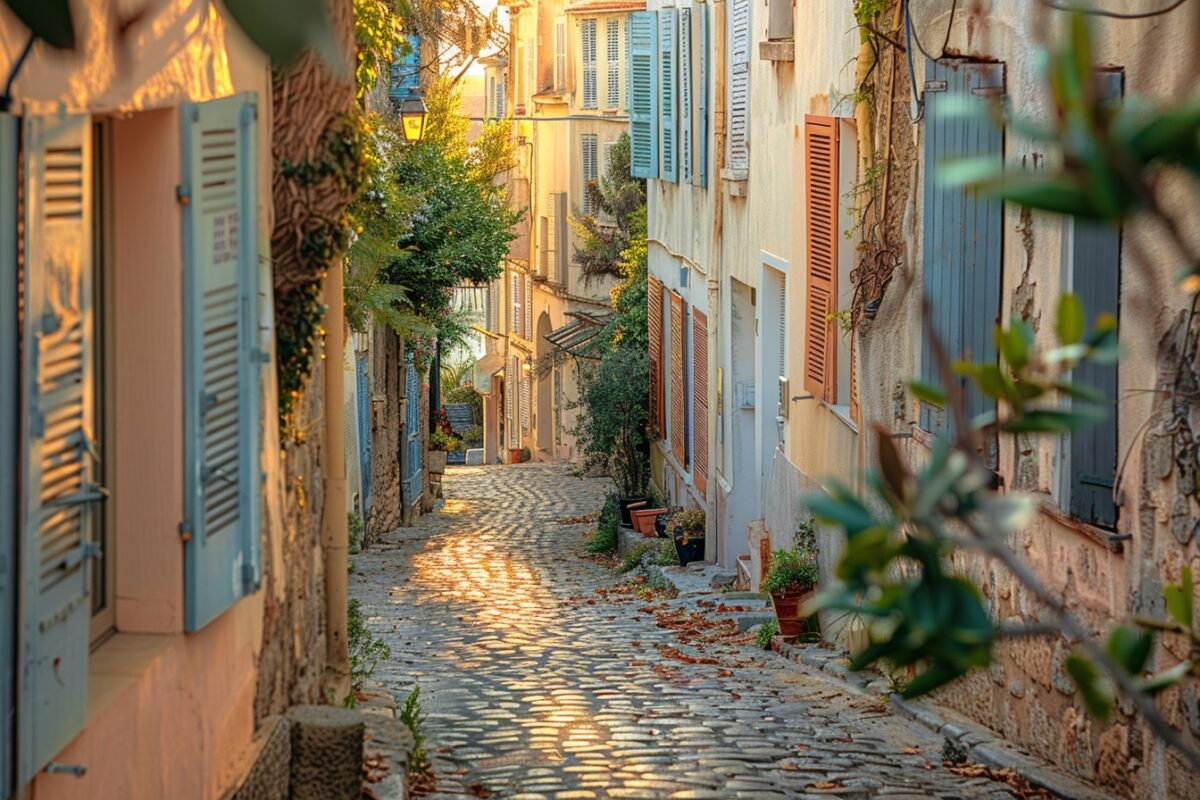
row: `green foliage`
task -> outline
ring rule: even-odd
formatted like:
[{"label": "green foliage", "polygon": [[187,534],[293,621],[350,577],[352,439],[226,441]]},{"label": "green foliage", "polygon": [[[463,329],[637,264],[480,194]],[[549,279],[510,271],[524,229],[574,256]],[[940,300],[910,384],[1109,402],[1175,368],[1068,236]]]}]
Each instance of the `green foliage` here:
[{"label": "green foliage", "polygon": [[361,552],[365,539],[366,529],[365,520],[356,512],[348,512],[348,546],[350,554],[356,554]]},{"label": "green foliage", "polygon": [[649,481],[648,426],[649,363],[647,351],[626,347],[615,347],[605,353],[596,367],[580,366],[579,379],[582,410],[574,431],[588,465],[607,468],[623,497],[643,496]]},{"label": "green foliage", "polygon": [[802,554],[794,550],[781,550],[774,551],[771,555],[770,567],[762,583],[763,591],[771,593],[798,592],[808,591],[815,587],[819,580],[819,569],[814,556],[807,553]]},{"label": "green foliage", "polygon": [[677,529],[685,533],[702,536],[705,531],[705,510],[697,506],[693,506],[688,508],[679,510],[672,514],[668,523],[668,529],[672,531]]},{"label": "green foliage", "polygon": [[457,452],[461,447],[461,442],[458,437],[443,432],[439,430],[435,430],[430,433],[429,442],[429,449],[434,451]]},{"label": "green foliage", "polygon": [[759,647],[765,650],[771,650],[771,645],[772,637],[779,633],[778,620],[772,619],[760,625],[756,637],[756,642]]},{"label": "green foliage", "polygon": [[[352,687],[357,688],[372,675],[379,661],[389,659],[391,655],[390,647],[382,640],[374,637],[369,629],[359,599],[350,599],[347,608],[347,638],[351,669]],[[352,688],[349,704],[352,704],[354,693]]]},{"label": "green foliage", "polygon": [[484,440],[484,432],[481,426],[475,425],[463,431],[461,435],[462,441],[467,448],[482,447]]},{"label": "green foliage", "polygon": [[399,721],[410,731],[413,739],[413,746],[406,767],[408,774],[422,772],[430,766],[425,746],[425,737],[423,728],[425,720],[420,704],[420,689],[415,685],[407,697],[404,705],[400,710],[398,716]]},{"label": "green foliage", "polygon": [[578,234],[578,242],[573,253],[573,262],[578,265],[585,280],[608,276],[624,278],[625,252],[636,238],[644,238],[646,230],[646,184],[644,180],[632,177],[630,173],[630,140],[628,134],[622,134],[609,151],[610,159],[605,173],[599,182],[590,182],[586,188],[593,213],[571,217],[572,226]]},{"label": "green foliage", "polygon": [[607,497],[600,513],[597,530],[589,540],[587,546],[588,552],[599,553],[611,553],[617,551],[620,519],[620,513],[618,499],[615,495],[610,493]]},{"label": "green foliage", "polygon": [[627,573],[642,565],[643,559],[647,554],[651,554],[651,562],[659,566],[667,566],[678,565],[678,555],[671,541],[663,539],[648,539],[637,543],[626,551],[619,569],[620,573]]},{"label": "green foliage", "polygon": [[356,41],[356,62],[355,73],[356,95],[360,100],[377,86],[381,74],[388,69],[398,50],[402,56],[407,53],[409,46],[403,34],[403,25],[392,4],[386,0],[354,0],[354,10]]}]

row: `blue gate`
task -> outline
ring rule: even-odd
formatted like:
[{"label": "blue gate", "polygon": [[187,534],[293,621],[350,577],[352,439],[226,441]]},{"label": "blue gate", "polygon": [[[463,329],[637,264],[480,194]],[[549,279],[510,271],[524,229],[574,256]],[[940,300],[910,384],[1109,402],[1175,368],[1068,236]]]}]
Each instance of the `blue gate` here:
[{"label": "blue gate", "polygon": [[369,518],[371,494],[371,401],[369,389],[367,353],[358,353],[356,360],[356,383],[359,456],[361,475],[362,516],[364,520]]},{"label": "blue gate", "polygon": [[403,477],[405,502],[411,507],[417,505],[418,494],[423,491],[422,467],[423,463],[421,397],[421,387],[418,370],[414,366],[410,355],[406,360],[406,380],[407,392],[405,432],[408,438],[407,463],[408,474]]}]

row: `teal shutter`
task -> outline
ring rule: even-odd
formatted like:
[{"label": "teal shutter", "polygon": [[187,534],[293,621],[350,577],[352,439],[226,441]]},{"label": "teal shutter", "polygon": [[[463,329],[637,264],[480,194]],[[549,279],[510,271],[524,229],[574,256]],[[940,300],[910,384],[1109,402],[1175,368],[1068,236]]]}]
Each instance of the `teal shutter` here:
[{"label": "teal shutter", "polygon": [[257,165],[256,102],[251,94],[183,106],[183,190],[187,199],[183,216],[184,254],[185,530],[185,623],[188,631],[199,630],[243,596],[257,589],[260,579],[260,397],[257,305],[258,301]]},{"label": "teal shutter", "polygon": [[21,639],[23,655],[19,719],[18,785],[24,785],[64,747],[85,724],[90,604],[88,600],[90,541],[96,504],[105,492],[92,482],[96,443],[91,426],[94,407],[92,282],[91,123],[87,116],[27,117],[25,132],[26,261],[22,431],[23,475],[23,543],[21,561],[24,594]]},{"label": "teal shutter", "polygon": [[659,10],[659,87],[661,127],[660,178],[665,181],[678,182],[678,116],[676,42],[678,31],[678,13],[675,8]]},{"label": "teal shutter", "polygon": [[[1001,200],[967,190],[942,178],[947,166],[964,158],[993,157],[998,163],[1003,157],[1002,131],[989,114],[949,113],[963,104],[983,104],[1004,87],[1004,66],[956,60],[928,61],[927,81],[945,81],[945,91],[926,91],[924,220],[923,227],[924,292],[932,314],[931,325],[951,359],[967,358],[981,362],[994,362],[997,357],[992,334],[1000,316],[1002,215]],[[947,412],[923,404],[921,416],[922,428],[948,437],[952,423]],[[964,378],[958,378],[970,418],[996,407]],[[922,379],[940,387],[941,381],[927,340],[922,343]],[[994,453],[985,454],[994,461]]]},{"label": "teal shutter", "polygon": [[649,179],[658,177],[658,141],[659,125],[658,84],[656,67],[658,18],[656,12],[636,12],[631,14],[627,28],[629,32],[629,62],[630,88],[629,92],[631,153],[631,176]]},{"label": "teal shutter", "polygon": [[[1069,512],[1074,518],[1101,527],[1115,530],[1118,514],[1113,493],[1118,457],[1118,366],[1088,363],[1080,364],[1073,372],[1072,381],[1097,388],[1106,398],[1108,416],[1102,423],[1072,433],[1070,439],[1070,486]],[[1109,224],[1075,217],[1070,230],[1071,284],[1091,318],[1100,313],[1119,314],[1121,229]],[[1099,99],[1103,102],[1119,102],[1122,95],[1122,74],[1118,72],[1102,72],[1097,75]]]},{"label": "teal shutter", "polygon": [[679,135],[678,139],[680,164],[679,177],[681,182],[690,183],[692,179],[694,150],[692,137],[693,129],[692,125],[694,82],[694,74],[692,64],[692,9],[683,8],[678,11],[679,22],[678,31],[679,38],[678,47]]},{"label": "teal shutter", "polygon": [[693,180],[695,185],[706,188],[708,184],[708,147],[710,127],[709,116],[710,73],[709,54],[709,3],[703,3],[695,6],[695,12],[698,16],[699,26],[699,68],[700,76],[698,92],[698,112],[696,138],[696,168]]},{"label": "teal shutter", "polygon": [[[7,797],[13,789],[15,729],[16,655],[16,568],[18,517],[18,502],[9,502],[0,512],[0,797]],[[10,115],[0,115],[0,331],[8,332],[17,331],[17,196],[19,121]],[[17,466],[18,460],[19,395],[17,384],[19,349],[15,335],[0,335],[0,402],[0,498],[18,498]]]}]

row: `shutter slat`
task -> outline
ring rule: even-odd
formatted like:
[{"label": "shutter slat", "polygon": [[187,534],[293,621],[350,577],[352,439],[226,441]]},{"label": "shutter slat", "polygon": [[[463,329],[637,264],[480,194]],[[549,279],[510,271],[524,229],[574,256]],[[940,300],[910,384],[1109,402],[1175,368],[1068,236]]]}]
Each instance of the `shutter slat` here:
[{"label": "shutter slat", "polygon": [[807,115],[805,121],[806,171],[809,178],[806,187],[807,235],[807,304],[806,308],[804,386],[813,396],[832,404],[837,402],[836,354],[837,340],[830,316],[837,298],[837,258],[840,241],[837,229],[838,207],[838,122],[836,118]]},{"label": "shutter slat", "polygon": [[692,336],[693,350],[693,483],[702,497],[707,497],[707,482],[709,466],[708,415],[708,357],[707,350],[708,336],[706,315],[693,308],[693,331]]},{"label": "shutter slat", "polygon": [[630,15],[627,29],[629,33],[629,81],[628,94],[631,148],[631,176],[649,179],[658,177],[659,101],[657,84],[658,78],[657,66],[658,16],[655,12],[636,12]]}]

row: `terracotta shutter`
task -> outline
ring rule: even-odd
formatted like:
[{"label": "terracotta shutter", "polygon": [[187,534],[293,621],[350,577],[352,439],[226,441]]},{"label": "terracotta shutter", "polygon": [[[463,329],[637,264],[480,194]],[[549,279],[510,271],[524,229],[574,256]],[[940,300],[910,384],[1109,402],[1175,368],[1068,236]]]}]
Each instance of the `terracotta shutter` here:
[{"label": "terracotta shutter", "polygon": [[859,391],[857,373],[857,348],[854,335],[851,332],[850,382],[850,388],[849,409],[851,418],[857,425],[860,421],[860,414]]},{"label": "terracotta shutter", "polygon": [[684,359],[685,315],[683,298],[671,291],[670,331],[671,353],[671,388],[672,392],[670,418],[671,447],[681,465],[686,458],[685,435],[686,431],[684,387]]},{"label": "terracotta shutter", "polygon": [[806,116],[805,135],[806,156],[807,242],[807,304],[805,343],[804,388],[816,397],[836,404],[836,340],[830,315],[835,309],[837,293],[838,207],[838,138],[836,117]]},{"label": "terracotta shutter", "polygon": [[648,276],[647,284],[649,346],[649,395],[650,413],[649,418],[652,438],[657,441],[664,436],[662,365],[662,325],[663,319],[662,308],[662,282],[653,276]]},{"label": "terracotta shutter", "polygon": [[702,496],[706,497],[708,470],[708,426],[707,319],[705,314],[693,308],[693,479],[696,489]]}]

